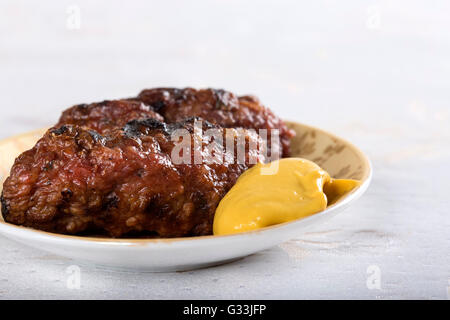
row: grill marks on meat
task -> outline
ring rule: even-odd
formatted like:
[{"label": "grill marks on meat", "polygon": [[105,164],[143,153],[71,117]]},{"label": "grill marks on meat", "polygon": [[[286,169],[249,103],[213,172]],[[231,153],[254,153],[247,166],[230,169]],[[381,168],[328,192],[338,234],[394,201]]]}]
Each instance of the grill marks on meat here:
[{"label": "grill marks on meat", "polygon": [[[17,158],[9,177],[5,182],[1,200],[3,216],[7,222],[57,233],[76,234],[91,232],[102,232],[112,238],[146,232],[162,237],[193,236],[211,234],[214,212],[220,200],[234,184],[241,173],[250,167],[251,163],[237,164],[235,160],[222,163],[202,164],[177,164],[172,161],[171,153],[175,145],[170,136],[174,129],[184,129],[195,134],[194,125],[196,119],[192,118],[181,122],[166,124],[154,119],[132,121],[122,129],[109,130],[107,134],[101,135],[97,132],[77,126],[67,125],[49,130],[33,149],[27,151]],[[260,142],[260,137],[250,132],[245,132],[245,143]],[[214,142],[203,140],[202,147],[211,146]],[[203,129],[215,127],[211,124],[203,121]],[[252,154],[247,153],[247,161]]]},{"label": "grill marks on meat", "polygon": [[153,108],[139,101],[127,100],[107,100],[97,103],[76,105],[64,111],[58,123],[55,127],[58,128],[64,125],[75,125],[90,129],[102,134],[115,129],[123,127],[131,120],[152,118],[160,121],[164,120],[161,115],[155,112]]},{"label": "grill marks on meat", "polygon": [[[226,128],[233,128],[240,127],[250,129],[278,129],[279,133],[282,150],[282,156],[287,157],[289,153],[290,140],[294,134],[293,130],[289,130],[282,120],[275,115],[267,108],[262,105],[256,97],[250,96],[241,96],[239,97],[228,91],[215,89],[206,89],[198,90],[190,88],[181,89],[171,88],[157,88],[144,90],[138,95],[137,99],[152,107],[164,117],[165,121],[169,123],[179,121],[185,118],[195,116],[200,117],[210,122]],[[270,141],[270,131],[267,139]]]},{"label": "grill marks on meat", "polygon": [[[280,119],[251,96],[237,96],[225,90],[160,88],[142,91],[136,98],[77,105],[65,111],[57,124],[45,134],[33,148],[18,157],[4,186],[0,200],[3,217],[7,222],[52,232],[67,234],[102,234],[113,237],[146,235],[164,237],[193,236],[211,234],[215,209],[222,198],[242,173],[256,162],[265,160],[254,146],[262,143],[261,137],[251,129],[279,129],[283,156],[288,156],[290,139],[294,135]],[[174,161],[173,155],[176,145],[171,136],[180,129],[190,134],[191,144],[184,152],[188,152],[187,161]],[[207,136],[200,136],[194,125],[200,121],[202,134],[209,129],[230,128],[221,131],[222,141],[217,141]],[[199,149],[193,141],[200,141],[200,153],[203,159],[217,153],[224,162],[209,161],[196,164],[195,152]],[[243,162],[237,149],[239,135],[245,136],[244,142],[246,147]],[[223,145],[230,134],[234,139],[235,150],[225,150]]]}]

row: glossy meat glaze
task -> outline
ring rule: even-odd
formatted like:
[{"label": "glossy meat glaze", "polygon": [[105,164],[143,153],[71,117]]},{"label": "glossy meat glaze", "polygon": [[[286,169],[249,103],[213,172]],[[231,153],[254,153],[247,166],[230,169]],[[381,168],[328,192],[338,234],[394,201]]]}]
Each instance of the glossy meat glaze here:
[{"label": "glossy meat glaze", "polygon": [[[25,152],[16,159],[9,178],[5,181],[1,199],[3,216],[6,222],[47,231],[68,234],[99,234],[112,237],[132,237],[136,236],[165,237],[195,236],[211,234],[214,214],[220,201],[244,171],[257,162],[264,162],[267,158],[260,148],[253,148],[263,144],[261,137],[252,130],[241,129],[276,128],[280,130],[283,155],[288,153],[291,133],[280,119],[252,97],[238,97],[226,91],[209,89],[197,90],[189,89],[155,89],[145,90],[136,98],[111,101],[75,106],[65,111],[57,124],[42,137],[33,149]],[[186,147],[180,151],[178,141],[172,135],[180,131],[189,133]],[[218,130],[222,139],[212,138],[204,134],[209,129]],[[238,158],[238,140],[245,144],[244,160]],[[233,146],[230,150],[224,143],[231,133]],[[183,161],[174,161],[174,155],[184,156]],[[195,162],[197,155],[208,161]]]}]

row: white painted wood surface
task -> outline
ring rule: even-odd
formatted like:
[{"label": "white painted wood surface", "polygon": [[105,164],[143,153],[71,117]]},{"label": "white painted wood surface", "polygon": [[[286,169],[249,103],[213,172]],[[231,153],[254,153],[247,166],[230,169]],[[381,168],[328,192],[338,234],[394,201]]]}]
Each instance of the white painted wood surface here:
[{"label": "white painted wood surface", "polygon": [[[312,1],[128,1],[48,1],[43,2],[3,0],[0,4],[0,48],[1,138],[49,125],[55,122],[61,110],[73,104],[134,95],[142,88],[160,86],[222,87],[241,94],[253,93],[283,117],[321,127],[346,138],[361,147],[371,158],[375,169],[373,183],[365,196],[346,212],[283,245],[228,265],[185,273],[157,274],[116,272],[81,265],[81,289],[68,289],[68,267],[79,263],[30,249],[0,236],[0,298],[90,299],[253,298],[341,298],[390,299],[394,298],[447,299],[450,289],[450,218],[449,214],[450,116],[450,3],[446,1]],[[81,20],[79,30],[75,15],[79,8]],[[373,280],[379,270],[380,290]]]}]

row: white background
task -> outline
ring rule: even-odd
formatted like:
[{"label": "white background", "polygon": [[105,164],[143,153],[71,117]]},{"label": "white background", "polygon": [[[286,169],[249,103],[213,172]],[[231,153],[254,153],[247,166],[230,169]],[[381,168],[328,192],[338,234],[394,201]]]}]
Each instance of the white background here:
[{"label": "white background", "polygon": [[[66,267],[77,263],[31,249],[0,237],[0,298],[126,298],[256,298],[346,298],[387,299],[396,298],[447,299],[450,285],[450,203],[449,199],[450,129],[450,1],[234,1],[20,1],[0,0],[0,138],[53,124],[62,110],[74,104],[135,95],[142,89],[157,86],[182,86],[224,88],[240,94],[255,94],[281,117],[321,127],[354,142],[368,154],[374,165],[374,180],[366,195],[344,213],[287,243],[225,266],[190,272],[167,274],[141,274],[106,271],[90,266],[81,266],[81,286],[79,290],[68,289]],[[366,285],[372,269],[380,271],[381,286],[378,290]],[[80,28],[76,29],[76,12],[80,9]]]}]

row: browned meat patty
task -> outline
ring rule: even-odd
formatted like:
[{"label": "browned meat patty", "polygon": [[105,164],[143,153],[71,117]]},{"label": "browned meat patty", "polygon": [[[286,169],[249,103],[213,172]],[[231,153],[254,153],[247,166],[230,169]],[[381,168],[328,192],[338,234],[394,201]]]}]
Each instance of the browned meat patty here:
[{"label": "browned meat patty", "polygon": [[[198,90],[190,88],[181,89],[169,88],[156,88],[142,91],[137,98],[146,104],[150,105],[159,113],[164,117],[165,121],[169,123],[179,121],[187,117],[196,116],[200,117],[210,122],[226,128],[240,127],[250,129],[279,129],[280,141],[282,149],[282,156],[289,156],[290,139],[296,134],[291,130],[289,130],[282,120],[272,113],[272,111],[262,105],[256,97],[250,96],[244,96],[238,97],[232,93],[224,90],[206,89]],[[270,131],[268,137],[269,142],[268,145],[270,150]]]},{"label": "browned meat patty", "polygon": [[[131,236],[145,232],[161,237],[194,236],[211,234],[214,214],[218,203],[235,182],[241,173],[251,166],[251,158],[263,160],[256,150],[245,152],[245,164],[236,163],[236,151],[231,154],[217,143],[204,137],[200,138],[194,130],[194,119],[168,124],[152,119],[131,122],[122,129],[113,130],[104,135],[78,126],[67,125],[49,130],[31,150],[25,152],[16,159],[9,178],[5,182],[1,199],[3,216],[6,222],[57,233],[76,234],[102,233],[112,237]],[[192,146],[187,149],[192,160],[194,156],[194,138],[200,139],[201,152],[207,154],[206,150],[223,150],[224,163],[194,164],[174,162],[172,154],[176,145],[171,136],[178,129],[182,129],[192,134]],[[243,131],[248,151],[249,143],[260,143],[260,137],[250,132]],[[204,121],[201,129],[218,128]],[[93,128],[103,128],[103,124]]]},{"label": "browned meat patty", "polygon": [[94,130],[101,134],[124,126],[131,120],[151,118],[158,120],[163,121],[162,116],[155,112],[152,107],[145,105],[142,101],[122,100],[107,100],[102,102],[89,104],[82,104],[71,107],[63,112],[58,123],[55,127],[59,127],[67,124],[80,126]]}]

